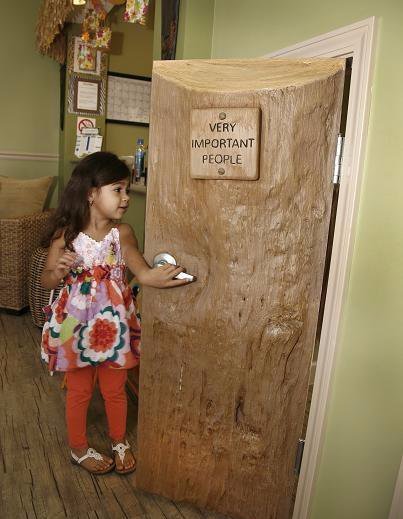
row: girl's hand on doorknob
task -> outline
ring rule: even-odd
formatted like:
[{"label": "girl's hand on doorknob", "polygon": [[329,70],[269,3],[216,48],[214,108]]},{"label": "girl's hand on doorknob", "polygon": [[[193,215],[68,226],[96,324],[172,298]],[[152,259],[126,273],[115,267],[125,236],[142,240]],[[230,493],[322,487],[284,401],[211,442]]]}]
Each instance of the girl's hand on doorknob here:
[{"label": "girl's hand on doorknob", "polygon": [[188,279],[172,279],[185,270],[181,267],[167,263],[162,266],[151,268],[145,260],[138,248],[138,242],[130,225],[124,223],[119,225],[121,249],[124,260],[130,270],[137,278],[140,284],[150,286],[156,288],[169,288],[188,284],[196,278]]},{"label": "girl's hand on doorknob", "polygon": [[182,285],[188,284],[192,281],[188,279],[172,279],[180,273],[185,269],[176,265],[172,265],[168,263],[162,266],[149,269],[147,272],[143,272],[142,275],[141,283],[155,288],[170,288]]}]

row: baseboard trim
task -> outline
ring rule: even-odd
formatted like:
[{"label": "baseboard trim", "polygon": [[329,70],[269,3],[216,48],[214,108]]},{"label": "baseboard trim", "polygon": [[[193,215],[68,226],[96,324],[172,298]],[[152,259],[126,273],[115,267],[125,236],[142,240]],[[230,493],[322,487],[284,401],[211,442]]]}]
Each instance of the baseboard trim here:
[{"label": "baseboard trim", "polygon": [[4,151],[0,151],[0,160],[20,160],[27,161],[56,162],[60,159],[58,154],[32,153],[28,152],[10,151],[2,150]]}]

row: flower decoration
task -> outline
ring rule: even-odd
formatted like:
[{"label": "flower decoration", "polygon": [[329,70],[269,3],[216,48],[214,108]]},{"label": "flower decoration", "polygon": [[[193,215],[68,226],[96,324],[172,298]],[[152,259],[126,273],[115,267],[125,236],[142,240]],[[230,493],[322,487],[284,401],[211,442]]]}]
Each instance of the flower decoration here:
[{"label": "flower decoration", "polygon": [[80,310],[83,310],[87,308],[89,302],[87,297],[86,294],[78,293],[72,298],[71,303],[73,306]]},{"label": "flower decoration", "polygon": [[122,348],[125,344],[124,335],[127,330],[126,325],[121,321],[119,313],[112,308],[111,305],[102,310],[96,317],[81,328],[79,335],[78,348],[80,351],[80,359],[84,362],[88,362],[93,365],[95,365],[106,360],[115,361],[118,356],[118,350]]},{"label": "flower decoration", "polygon": [[57,323],[61,323],[64,319],[65,307],[68,297],[68,290],[64,289],[61,293],[56,306],[55,311],[55,315]]},{"label": "flower decoration", "polygon": [[126,4],[126,8],[123,19],[127,22],[133,23],[137,23],[141,25],[146,25],[147,21],[147,15],[149,7],[149,0],[127,0]]},{"label": "flower decoration", "polygon": [[109,49],[112,34],[110,28],[106,24],[106,17],[107,13],[101,1],[99,0],[92,0],[92,4],[90,1],[86,10],[82,27],[82,35],[81,37],[87,44],[105,51]]}]

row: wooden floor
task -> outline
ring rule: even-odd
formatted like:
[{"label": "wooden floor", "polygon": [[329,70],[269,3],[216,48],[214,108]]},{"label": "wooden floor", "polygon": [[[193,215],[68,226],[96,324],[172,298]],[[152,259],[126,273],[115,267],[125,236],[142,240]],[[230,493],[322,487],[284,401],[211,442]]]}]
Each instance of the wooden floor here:
[{"label": "wooden floor", "polygon": [[[0,311],[0,519],[40,518],[47,519],[71,518],[112,519],[226,519],[222,515],[199,510],[187,504],[174,502],[136,489],[136,473],[126,476],[120,476],[114,473],[99,477],[92,476],[80,468],[70,464],[64,418],[64,391],[60,389],[61,375],[50,377],[45,366],[40,360],[39,352],[40,330],[34,326],[29,313],[17,317]],[[88,433],[90,444],[101,451],[108,452],[109,446],[105,433],[106,423],[101,398],[96,390],[88,415]],[[137,403],[129,398],[128,419],[129,442],[136,446]]]}]

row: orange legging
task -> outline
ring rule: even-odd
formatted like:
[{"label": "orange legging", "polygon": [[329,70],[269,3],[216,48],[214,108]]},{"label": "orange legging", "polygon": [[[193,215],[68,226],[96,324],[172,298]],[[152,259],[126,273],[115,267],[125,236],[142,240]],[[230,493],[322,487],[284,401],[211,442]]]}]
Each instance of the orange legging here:
[{"label": "orange legging", "polygon": [[91,366],[67,372],[66,381],[67,386],[66,407],[66,416],[69,446],[74,449],[83,449],[88,447],[86,432],[87,411],[93,392],[95,372],[97,371],[100,390],[104,400],[109,430],[109,436],[114,442],[123,440],[126,434],[127,400],[125,388],[127,369],[113,369],[101,365],[97,368]]}]

